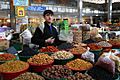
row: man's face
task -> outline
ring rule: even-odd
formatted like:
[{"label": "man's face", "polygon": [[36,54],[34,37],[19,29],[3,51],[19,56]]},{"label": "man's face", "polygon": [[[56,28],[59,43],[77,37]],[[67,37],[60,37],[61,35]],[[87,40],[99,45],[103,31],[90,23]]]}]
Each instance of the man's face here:
[{"label": "man's face", "polygon": [[45,15],[44,18],[46,22],[51,23],[53,22],[53,15],[52,15],[48,13],[48,14]]}]

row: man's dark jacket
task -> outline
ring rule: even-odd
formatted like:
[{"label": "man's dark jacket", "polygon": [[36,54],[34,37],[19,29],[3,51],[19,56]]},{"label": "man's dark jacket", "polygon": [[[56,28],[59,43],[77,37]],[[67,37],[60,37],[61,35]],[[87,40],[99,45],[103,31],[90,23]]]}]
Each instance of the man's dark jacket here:
[{"label": "man's dark jacket", "polygon": [[[31,39],[31,42],[34,44],[39,45],[39,48],[44,47],[50,45],[56,46],[60,44],[61,42],[58,37],[58,33],[55,27],[54,28],[52,24],[50,29],[50,27],[45,21],[44,23],[44,28],[42,33],[42,29],[41,31],[40,27],[37,27],[33,36]],[[45,40],[49,38],[51,37],[55,38],[55,40],[53,44],[47,44],[46,45]]]}]

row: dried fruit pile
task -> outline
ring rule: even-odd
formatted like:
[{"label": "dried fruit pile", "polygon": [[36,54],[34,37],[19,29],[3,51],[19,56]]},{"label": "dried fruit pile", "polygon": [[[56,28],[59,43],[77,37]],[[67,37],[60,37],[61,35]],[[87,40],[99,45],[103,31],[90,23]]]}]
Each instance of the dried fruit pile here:
[{"label": "dried fruit pile", "polygon": [[56,79],[65,78],[71,75],[72,73],[72,71],[64,66],[62,65],[55,65],[43,71],[43,73],[42,73],[44,77],[51,79]]},{"label": "dried fruit pile", "polygon": [[15,55],[7,53],[3,54],[0,54],[0,61],[6,61],[15,59],[17,57]]},{"label": "dried fruit pile", "polygon": [[32,58],[28,59],[28,63],[34,64],[43,65],[49,64],[54,62],[54,59],[47,54],[43,54],[39,53],[41,54],[34,55]]},{"label": "dried fruit pile", "polygon": [[120,39],[114,39],[109,41],[107,41],[115,47],[120,47]]},{"label": "dried fruit pile", "polygon": [[68,77],[67,79],[70,80],[93,80],[91,76],[87,74],[83,74],[78,72],[73,75]]},{"label": "dried fruit pile", "polygon": [[19,72],[23,70],[28,69],[29,65],[28,63],[21,61],[17,60],[17,61],[6,62],[6,63],[0,65],[0,72]]},{"label": "dried fruit pile", "polygon": [[70,49],[70,52],[74,54],[82,54],[86,52],[87,50],[83,47],[79,47],[81,46]]},{"label": "dried fruit pile", "polygon": [[13,79],[11,80],[45,80],[43,77],[38,75],[34,73],[33,73],[28,72],[24,73]]},{"label": "dried fruit pile", "polygon": [[90,50],[101,50],[102,48],[102,47],[94,43],[90,43],[89,45],[88,43],[88,47],[90,47]]},{"label": "dried fruit pile", "polygon": [[75,59],[75,60],[68,62],[66,65],[68,68],[73,70],[80,71],[88,70],[94,66],[89,62],[85,61],[81,59]]},{"label": "dried fruit pile", "polygon": [[59,51],[56,47],[52,46],[46,46],[48,47],[44,47],[40,49],[40,52],[55,52]]},{"label": "dried fruit pile", "polygon": [[59,51],[51,55],[54,59],[62,60],[67,59],[73,58],[73,54],[69,52],[65,51]]}]

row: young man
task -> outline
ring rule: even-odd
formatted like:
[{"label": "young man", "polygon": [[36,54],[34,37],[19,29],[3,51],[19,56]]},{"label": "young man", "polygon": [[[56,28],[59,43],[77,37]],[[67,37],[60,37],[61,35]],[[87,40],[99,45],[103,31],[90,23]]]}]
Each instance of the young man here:
[{"label": "young man", "polygon": [[42,25],[44,26],[41,26],[37,27],[35,32],[31,40],[32,43],[40,46],[39,47],[39,48],[51,45],[56,46],[60,44],[61,42],[60,40],[59,42],[58,33],[56,29],[52,24],[53,20],[53,17],[54,13],[50,10],[45,10],[43,14],[43,16],[45,20],[44,24]]}]

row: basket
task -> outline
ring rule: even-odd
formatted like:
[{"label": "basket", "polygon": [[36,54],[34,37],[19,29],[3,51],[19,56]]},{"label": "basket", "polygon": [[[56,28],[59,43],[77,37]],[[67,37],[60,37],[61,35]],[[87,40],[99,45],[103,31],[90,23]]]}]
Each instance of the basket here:
[{"label": "basket", "polygon": [[54,61],[48,64],[42,65],[37,64],[29,63],[30,67],[30,71],[37,72],[41,72],[45,69],[52,66],[54,62]]},{"label": "basket", "polygon": [[28,70],[29,66],[27,63],[27,67],[24,69],[20,71],[16,72],[2,72],[0,73],[1,79],[0,80],[11,80],[23,73],[24,73]]}]

